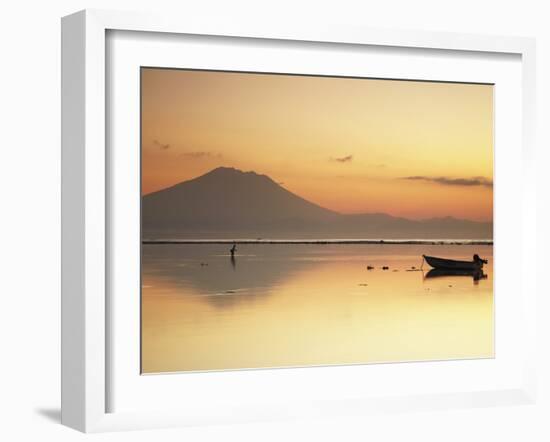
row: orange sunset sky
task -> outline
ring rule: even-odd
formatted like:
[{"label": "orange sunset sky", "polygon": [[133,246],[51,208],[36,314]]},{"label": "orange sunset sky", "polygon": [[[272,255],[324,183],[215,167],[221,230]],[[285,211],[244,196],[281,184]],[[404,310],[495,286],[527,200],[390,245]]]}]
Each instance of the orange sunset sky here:
[{"label": "orange sunset sky", "polygon": [[146,194],[201,175],[219,166],[226,166],[267,175],[290,191],[321,206],[344,213],[380,212],[417,219],[446,216],[487,221],[492,220],[493,202],[493,85],[484,85],[239,73],[142,68],[142,193]]}]

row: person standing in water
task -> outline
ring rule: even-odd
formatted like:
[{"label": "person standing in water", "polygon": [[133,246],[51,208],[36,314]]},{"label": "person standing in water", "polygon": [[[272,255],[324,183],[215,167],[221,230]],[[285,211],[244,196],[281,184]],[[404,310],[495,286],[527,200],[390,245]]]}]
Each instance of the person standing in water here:
[{"label": "person standing in water", "polygon": [[236,244],[235,242],[230,250],[230,255],[231,253],[230,259],[233,270],[236,270],[236,263],[235,256],[236,248]]}]

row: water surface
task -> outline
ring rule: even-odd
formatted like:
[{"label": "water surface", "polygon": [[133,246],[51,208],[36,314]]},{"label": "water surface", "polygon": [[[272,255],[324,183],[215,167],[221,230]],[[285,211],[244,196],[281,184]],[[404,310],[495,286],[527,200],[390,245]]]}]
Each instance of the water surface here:
[{"label": "water surface", "polygon": [[[240,244],[233,261],[227,244],[143,244],[142,255],[142,369],[144,373],[204,370],[344,364],[494,357],[494,347],[492,245],[366,244]],[[487,278],[478,279],[471,276],[453,275],[427,277],[428,265],[421,272],[422,254],[469,260],[475,252],[490,262],[483,268]]]}]

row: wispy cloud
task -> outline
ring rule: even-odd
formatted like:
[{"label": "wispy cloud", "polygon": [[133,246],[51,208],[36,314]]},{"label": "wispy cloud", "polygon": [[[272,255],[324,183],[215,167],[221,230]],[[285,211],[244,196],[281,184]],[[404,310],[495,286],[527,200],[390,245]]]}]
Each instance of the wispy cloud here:
[{"label": "wispy cloud", "polygon": [[335,161],[340,163],[344,163],[351,162],[353,159],[353,155],[349,155],[342,157],[330,158],[331,161]]},{"label": "wispy cloud", "polygon": [[214,156],[215,154],[211,152],[207,151],[194,151],[190,152],[186,152],[182,153],[182,156],[195,159],[200,159]]},{"label": "wispy cloud", "polygon": [[419,176],[408,176],[406,177],[402,177],[402,179],[416,181],[422,181],[431,182],[444,185],[453,186],[474,186],[493,187],[493,181],[481,176],[479,176],[468,178],[455,178],[440,176],[441,177]]},{"label": "wispy cloud", "polygon": [[155,146],[163,150],[166,150],[170,148],[171,147],[170,144],[164,144],[158,141],[159,140],[154,140],[153,143]]},{"label": "wispy cloud", "polygon": [[176,155],[180,157],[184,157],[189,159],[193,159],[218,158],[222,158],[222,154],[210,151],[198,151],[200,150],[192,151],[185,151],[183,146],[174,145],[169,143],[164,143],[156,139],[153,142],[153,146],[158,149],[163,150],[168,150],[173,151]]}]

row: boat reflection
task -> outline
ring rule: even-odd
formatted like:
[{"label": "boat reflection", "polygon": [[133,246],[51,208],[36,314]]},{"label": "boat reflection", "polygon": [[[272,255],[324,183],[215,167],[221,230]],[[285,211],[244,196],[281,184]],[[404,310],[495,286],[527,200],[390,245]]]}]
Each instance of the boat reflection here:
[{"label": "boat reflection", "polygon": [[469,270],[467,269],[431,269],[428,273],[423,276],[426,278],[451,277],[458,276],[468,276],[473,278],[474,283],[487,278],[487,274],[484,273],[482,269]]}]

